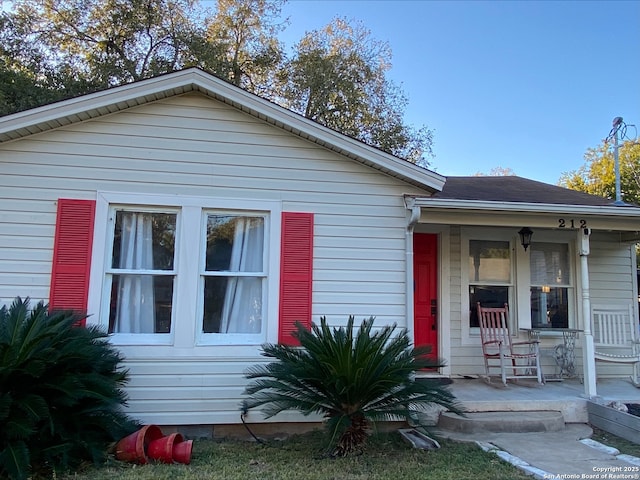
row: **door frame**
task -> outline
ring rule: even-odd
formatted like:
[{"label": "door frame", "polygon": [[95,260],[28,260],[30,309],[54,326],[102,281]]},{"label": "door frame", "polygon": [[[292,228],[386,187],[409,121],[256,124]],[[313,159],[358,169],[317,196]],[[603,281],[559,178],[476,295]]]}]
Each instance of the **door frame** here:
[{"label": "door frame", "polygon": [[420,372],[419,376],[450,376],[452,371],[451,340],[451,308],[450,295],[451,289],[449,281],[443,281],[443,279],[450,279],[450,227],[446,225],[432,225],[416,224],[411,236],[411,244],[406,264],[408,274],[407,291],[407,328],[413,341],[415,340],[414,323],[414,301],[413,282],[414,278],[413,265],[413,233],[424,233],[437,235],[437,258],[438,308],[437,321],[438,325],[437,344],[439,357],[445,361],[446,365],[438,370],[431,372]]}]

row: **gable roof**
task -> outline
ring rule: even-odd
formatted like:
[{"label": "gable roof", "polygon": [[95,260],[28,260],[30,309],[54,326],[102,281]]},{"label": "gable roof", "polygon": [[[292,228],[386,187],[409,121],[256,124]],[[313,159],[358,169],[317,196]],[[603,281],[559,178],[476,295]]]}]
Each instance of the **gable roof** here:
[{"label": "gable roof", "polygon": [[446,177],[446,182],[443,190],[435,194],[432,198],[494,202],[513,202],[539,204],[595,206],[612,206],[614,201],[602,197],[516,176],[470,176],[466,177]]},{"label": "gable roof", "polygon": [[80,122],[187,92],[198,92],[245,112],[286,131],[408,183],[431,192],[440,191],[445,181],[445,177],[333,130],[233,85],[197,68],[190,68],[39,107],[0,118],[0,144],[74,123]]}]

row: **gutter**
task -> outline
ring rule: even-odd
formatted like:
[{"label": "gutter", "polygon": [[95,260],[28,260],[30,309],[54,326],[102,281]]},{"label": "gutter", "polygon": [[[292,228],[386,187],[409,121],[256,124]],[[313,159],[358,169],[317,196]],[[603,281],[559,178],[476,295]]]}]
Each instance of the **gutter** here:
[{"label": "gutter", "polygon": [[487,211],[498,211],[518,213],[560,213],[564,214],[571,213],[590,215],[625,217],[636,217],[640,218],[640,207],[623,205],[623,206],[606,205],[600,206],[560,204],[510,202],[483,201],[473,200],[462,200],[442,199],[430,197],[414,197],[405,199],[405,204],[412,199],[412,206],[456,210]]}]

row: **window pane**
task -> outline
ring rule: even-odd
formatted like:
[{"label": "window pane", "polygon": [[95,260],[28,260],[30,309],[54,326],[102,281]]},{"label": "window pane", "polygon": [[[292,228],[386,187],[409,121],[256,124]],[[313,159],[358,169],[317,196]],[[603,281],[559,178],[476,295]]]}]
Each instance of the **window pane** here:
[{"label": "window pane", "polygon": [[112,261],[112,268],[144,270],[173,270],[174,260],[176,221],[176,214],[135,212],[127,211],[116,211]]},{"label": "window pane", "polygon": [[477,303],[479,302],[484,307],[494,308],[497,307],[503,307],[505,303],[509,304],[509,287],[505,286],[469,286],[470,312],[470,327],[478,327],[479,325],[477,313]]},{"label": "window pane", "polygon": [[531,287],[531,309],[532,327],[537,328],[568,328],[568,288],[543,286],[541,287]]},{"label": "window pane", "polygon": [[567,244],[555,243],[536,243],[531,245],[531,254],[530,258],[531,272],[531,284],[540,286],[547,285],[570,285],[569,256]]},{"label": "window pane", "polygon": [[510,283],[511,273],[510,250],[509,242],[501,241],[471,240],[469,244],[469,282],[493,282]]},{"label": "window pane", "polygon": [[262,324],[262,279],[255,277],[204,277],[204,300],[203,333],[260,333]]},{"label": "window pane", "polygon": [[109,333],[170,333],[173,291],[173,276],[133,275],[113,275],[109,320]]},{"label": "window pane", "polygon": [[264,233],[264,219],[260,217],[251,217],[220,215],[209,215],[207,219],[207,241],[205,267],[206,271],[258,272],[262,272],[263,268]]}]

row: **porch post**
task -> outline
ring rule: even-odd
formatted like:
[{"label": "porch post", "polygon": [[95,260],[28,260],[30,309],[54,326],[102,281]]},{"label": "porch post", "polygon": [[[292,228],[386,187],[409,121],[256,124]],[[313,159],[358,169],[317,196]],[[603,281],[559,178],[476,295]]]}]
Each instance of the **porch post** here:
[{"label": "porch post", "polygon": [[588,228],[578,229],[578,242],[581,265],[582,314],[583,322],[583,371],[585,395],[588,399],[597,396],[596,385],[595,352],[592,327],[588,264],[588,258],[590,251],[589,236],[591,232]]}]

